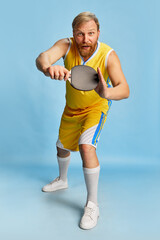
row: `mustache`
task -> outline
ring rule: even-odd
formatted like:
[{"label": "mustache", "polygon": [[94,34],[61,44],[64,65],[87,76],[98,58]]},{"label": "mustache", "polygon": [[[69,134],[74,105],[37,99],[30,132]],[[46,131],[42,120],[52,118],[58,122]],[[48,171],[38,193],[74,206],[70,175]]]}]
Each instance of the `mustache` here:
[{"label": "mustache", "polygon": [[80,47],[92,47],[92,45],[90,44],[84,44],[80,45]]}]

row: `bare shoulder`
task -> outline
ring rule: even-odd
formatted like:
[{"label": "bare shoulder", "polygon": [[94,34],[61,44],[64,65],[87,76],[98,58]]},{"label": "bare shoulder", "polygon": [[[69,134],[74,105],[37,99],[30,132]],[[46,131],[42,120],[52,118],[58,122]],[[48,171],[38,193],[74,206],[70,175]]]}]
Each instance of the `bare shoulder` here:
[{"label": "bare shoulder", "polygon": [[63,38],[65,39],[61,39],[57,41],[54,45],[64,46],[68,47],[70,43],[70,42],[69,38]]},{"label": "bare shoulder", "polygon": [[61,39],[56,42],[51,48],[51,49],[54,48],[59,48],[64,52],[66,52],[67,51],[70,44],[70,42],[68,38],[63,38],[65,39]]},{"label": "bare shoulder", "polygon": [[56,58],[58,59],[64,56],[66,53],[69,47],[70,43],[69,39],[67,38],[63,38],[65,39],[61,39],[54,43],[54,45],[46,51],[45,52],[50,58],[51,62],[54,62],[55,60],[55,56],[57,56]]}]

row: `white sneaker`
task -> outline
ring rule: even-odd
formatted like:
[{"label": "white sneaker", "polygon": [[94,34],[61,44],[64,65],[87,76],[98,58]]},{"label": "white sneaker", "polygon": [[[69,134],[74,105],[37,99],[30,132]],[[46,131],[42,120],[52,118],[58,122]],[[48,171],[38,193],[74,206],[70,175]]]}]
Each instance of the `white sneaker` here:
[{"label": "white sneaker", "polygon": [[83,215],[80,223],[80,227],[83,229],[90,229],[96,226],[99,215],[99,207],[94,203],[90,201],[88,201],[87,205],[84,209],[84,215]]},{"label": "white sneaker", "polygon": [[43,192],[51,192],[59,190],[68,188],[68,183],[66,180],[64,183],[64,181],[59,178],[61,177],[58,177],[50,183],[44,186],[42,189]]}]

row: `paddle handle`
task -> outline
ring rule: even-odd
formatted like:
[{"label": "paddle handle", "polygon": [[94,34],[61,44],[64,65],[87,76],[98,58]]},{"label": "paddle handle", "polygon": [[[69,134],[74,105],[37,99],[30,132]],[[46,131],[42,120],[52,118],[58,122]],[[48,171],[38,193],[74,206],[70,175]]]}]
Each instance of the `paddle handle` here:
[{"label": "paddle handle", "polygon": [[71,70],[70,72],[70,76],[67,80],[71,83]]}]

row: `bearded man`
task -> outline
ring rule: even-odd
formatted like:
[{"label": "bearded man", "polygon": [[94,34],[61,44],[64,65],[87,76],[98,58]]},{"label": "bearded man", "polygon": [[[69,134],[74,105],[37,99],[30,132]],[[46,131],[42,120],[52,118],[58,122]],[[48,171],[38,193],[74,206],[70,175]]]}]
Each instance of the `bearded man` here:
[{"label": "bearded man", "polygon": [[[112,100],[120,100],[129,97],[129,88],[121,67],[120,61],[116,53],[111,47],[104,43],[99,42],[100,28],[99,22],[95,14],[88,12],[83,12],[74,18],[72,23],[73,33],[73,37],[59,40],[49,49],[39,55],[36,61],[37,68],[52,79],[61,80],[66,80],[66,103],[61,120],[58,139],[56,144],[57,148],[57,156],[59,168],[59,176],[50,183],[41,188],[43,192],[53,192],[62,189],[68,188],[67,174],[71,156],[70,151],[79,151],[82,159],[84,176],[87,190],[87,199],[83,215],[80,222],[80,227],[83,229],[90,229],[96,226],[99,215],[99,207],[97,197],[98,186],[100,167],[98,158],[96,152],[97,143],[98,143],[101,131],[106,120],[108,112],[110,108]],[[73,88],[68,80],[71,68],[77,65],[86,65],[93,68],[98,72],[99,80],[98,86],[93,91],[80,91]],[[62,57],[64,61],[64,67],[59,65],[53,65]]]}]

